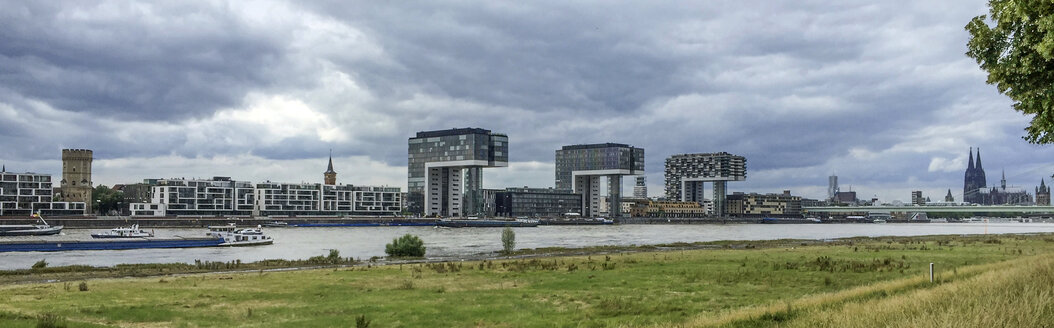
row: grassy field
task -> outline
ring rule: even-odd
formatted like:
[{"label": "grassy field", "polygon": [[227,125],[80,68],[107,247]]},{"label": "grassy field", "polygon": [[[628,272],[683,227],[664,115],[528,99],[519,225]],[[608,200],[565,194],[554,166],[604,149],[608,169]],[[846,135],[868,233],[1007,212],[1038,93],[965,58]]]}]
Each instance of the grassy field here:
[{"label": "grassy field", "polygon": [[[634,252],[471,262],[396,265],[282,272],[223,273],[137,278],[86,280],[87,291],[80,291],[80,281],[0,286],[0,327],[36,327],[47,314],[50,322],[69,327],[125,326],[138,327],[258,326],[322,327],[354,326],[360,316],[374,327],[554,327],[660,326],[803,327],[891,326],[964,327],[1041,326],[1054,321],[1054,237],[1047,235],[1030,236],[954,236],[854,239],[823,245],[764,243],[733,249]],[[931,284],[926,275],[930,261],[937,264],[938,280]]]}]

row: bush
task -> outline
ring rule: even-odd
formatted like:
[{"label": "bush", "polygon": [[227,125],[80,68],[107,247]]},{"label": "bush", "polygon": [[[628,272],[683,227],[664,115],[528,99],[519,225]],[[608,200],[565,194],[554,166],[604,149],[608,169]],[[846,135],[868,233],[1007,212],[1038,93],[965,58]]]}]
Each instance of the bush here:
[{"label": "bush", "polygon": [[42,269],[47,267],[48,263],[43,259],[33,264],[31,268],[34,269]]},{"label": "bush", "polygon": [[511,254],[515,247],[515,234],[513,230],[509,227],[505,227],[502,232],[501,239],[503,247],[503,252],[506,254]]},{"label": "bush", "polygon": [[87,281],[82,281],[78,286],[79,291],[85,292],[83,291],[88,291],[88,284],[85,282]]},{"label": "bush", "polygon": [[409,234],[404,235],[404,236],[394,239],[392,243],[386,245],[385,250],[386,254],[391,257],[424,257],[426,249],[422,241],[419,237]]}]

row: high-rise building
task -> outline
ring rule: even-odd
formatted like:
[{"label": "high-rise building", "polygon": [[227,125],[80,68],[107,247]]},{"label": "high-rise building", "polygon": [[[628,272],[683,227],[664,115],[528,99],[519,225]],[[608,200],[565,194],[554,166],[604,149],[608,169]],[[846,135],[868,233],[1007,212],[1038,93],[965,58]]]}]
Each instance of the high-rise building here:
[{"label": "high-rise building", "polygon": [[1041,179],[1041,183],[1040,186],[1036,188],[1036,205],[1045,206],[1051,206],[1051,195],[1049,187],[1045,185],[1045,179]]},{"label": "high-rise building", "polygon": [[830,176],[829,176],[828,199],[829,200],[835,200],[836,197],[838,192],[840,192],[838,185],[838,177],[834,175]]},{"label": "high-rise building", "polygon": [[582,207],[584,216],[596,216],[601,212],[600,203],[603,196],[600,192],[600,177],[607,177],[609,202],[608,211],[613,216],[621,216],[621,201],[622,177],[626,175],[644,175],[644,149],[615,143],[572,145],[563,147],[555,152],[555,184],[557,189],[572,190],[576,193],[582,194],[584,203]]},{"label": "high-rise building", "polygon": [[408,140],[408,186],[409,198],[407,204],[409,212],[428,216],[437,215],[451,217],[479,215],[484,214],[485,210],[482,188],[482,168],[508,166],[508,136],[501,134],[493,133],[489,130],[474,128],[444,130],[420,132]]},{"label": "high-rise building", "polygon": [[647,198],[648,196],[646,181],[646,176],[639,176],[635,178],[636,182],[633,190],[633,196],[640,199]]},{"label": "high-rise building", "polygon": [[91,213],[93,209],[92,198],[93,183],[91,174],[92,168],[93,154],[92,150],[84,149],[62,149],[62,179],[60,182],[60,194],[63,201],[70,202],[82,202],[86,204],[86,212]]},{"label": "high-rise building", "polygon": [[922,195],[922,191],[912,191],[911,195],[911,199],[912,205],[918,206],[922,206],[926,204],[926,200]]},{"label": "high-rise building", "polygon": [[981,161],[980,151],[978,148],[976,159],[976,167],[975,164],[972,147],[970,149],[968,166],[964,178],[964,191],[963,202],[980,204],[984,203],[982,192],[986,187],[986,175],[983,169]]},{"label": "high-rise building", "polygon": [[665,164],[665,183],[667,200],[678,201],[704,202],[704,183],[713,183],[713,192],[714,214],[718,216],[724,216],[726,207],[727,181],[744,181],[746,177],[746,161],[745,157],[730,154],[726,152],[714,153],[680,154],[667,158]]},{"label": "high-rise building", "polygon": [[336,185],[336,179],[337,173],[334,171],[333,166],[332,153],[330,153],[328,166],[327,171],[324,172],[324,185]]}]

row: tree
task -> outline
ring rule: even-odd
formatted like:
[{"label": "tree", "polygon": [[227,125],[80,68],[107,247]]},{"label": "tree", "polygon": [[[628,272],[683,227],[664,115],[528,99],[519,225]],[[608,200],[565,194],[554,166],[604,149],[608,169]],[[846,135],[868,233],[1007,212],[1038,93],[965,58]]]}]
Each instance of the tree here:
[{"label": "tree", "polygon": [[[1029,143],[1045,144],[1054,143],[1054,2],[1040,1],[989,0],[990,17],[983,15],[974,18],[964,27],[970,34],[966,55],[976,60],[980,67],[988,73],[987,83],[995,85],[1000,92],[1014,100],[1013,108],[1027,115],[1034,115],[1024,137]],[[986,21],[990,18],[994,26],[989,26]]]},{"label": "tree", "polygon": [[513,230],[509,227],[505,227],[502,232],[501,239],[503,246],[503,252],[506,254],[511,254],[515,247],[515,234]]},{"label": "tree", "polygon": [[426,249],[422,241],[419,237],[409,234],[404,235],[404,236],[394,239],[392,243],[386,244],[385,251],[390,257],[424,257]]},{"label": "tree", "polygon": [[124,205],[124,196],[122,192],[116,191],[111,188],[101,184],[92,191],[93,206],[97,206],[96,211],[101,215],[105,215],[112,210],[120,211],[123,203]]}]

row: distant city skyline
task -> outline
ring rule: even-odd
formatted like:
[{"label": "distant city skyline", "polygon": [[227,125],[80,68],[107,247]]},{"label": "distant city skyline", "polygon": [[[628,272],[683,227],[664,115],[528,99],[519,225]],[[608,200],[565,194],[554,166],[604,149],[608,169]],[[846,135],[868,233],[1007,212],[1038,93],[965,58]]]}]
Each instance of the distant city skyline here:
[{"label": "distant city skyline", "polygon": [[[149,178],[230,176],[245,181],[321,182],[331,148],[338,183],[407,187],[406,139],[417,132],[471,126],[503,132],[512,140],[508,167],[486,171],[483,188],[553,187],[553,151],[564,145],[615,142],[648,149],[645,167],[649,196],[662,196],[664,160],[675,153],[729,152],[748,158],[749,179],[729,185],[729,192],[791,193],[809,198],[826,199],[829,176],[838,175],[840,189],[857,191],[859,198],[909,202],[912,190],[936,197],[950,190],[960,200],[968,147],[981,147],[990,177],[1005,169],[1008,184],[1031,190],[1054,172],[1054,147],[1028,144],[1020,138],[1029,119],[1010,109],[1010,100],[985,83],[985,74],[965,55],[967,34],[962,28],[971,18],[988,12],[984,0],[942,2],[818,3],[744,3],[608,4],[601,10],[594,4],[399,3],[360,3],[353,6],[289,2],[233,3],[222,6],[205,3],[7,3],[0,46],[0,146],[0,162],[10,171],[61,174],[61,148],[94,149],[93,179],[96,184],[134,183]],[[624,182],[623,193],[630,194],[634,184]]]}]

